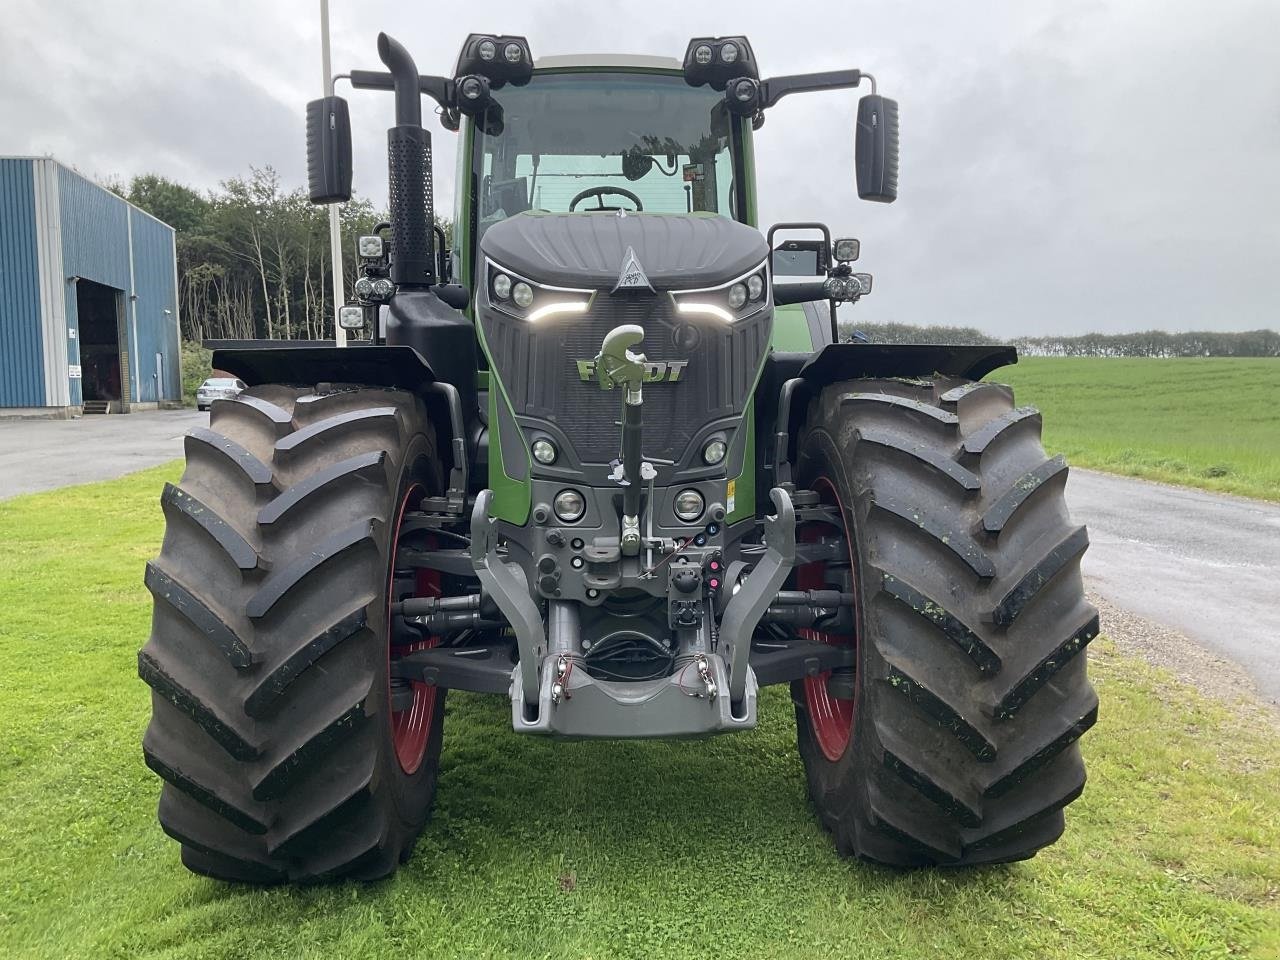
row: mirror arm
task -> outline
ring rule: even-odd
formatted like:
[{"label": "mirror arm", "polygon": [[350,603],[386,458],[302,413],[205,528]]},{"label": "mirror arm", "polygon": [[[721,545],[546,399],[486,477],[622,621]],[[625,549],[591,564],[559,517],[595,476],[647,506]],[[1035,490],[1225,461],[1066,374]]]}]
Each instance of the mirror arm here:
[{"label": "mirror arm", "polygon": [[820,280],[793,282],[773,285],[773,303],[777,306],[830,299],[825,288],[826,278]]},{"label": "mirror arm", "polygon": [[[452,80],[444,77],[419,75],[419,92],[430,96],[444,111],[454,108],[454,85]],[[386,71],[352,70],[347,77],[354,88],[391,91],[395,89],[393,75]]]},{"label": "mirror arm", "polygon": [[857,87],[864,77],[870,80],[873,94],[876,90],[875,78],[870,74],[855,69],[776,77],[763,80],[760,85],[760,108],[765,109],[771,107],[784,96],[794,93],[810,92]]}]

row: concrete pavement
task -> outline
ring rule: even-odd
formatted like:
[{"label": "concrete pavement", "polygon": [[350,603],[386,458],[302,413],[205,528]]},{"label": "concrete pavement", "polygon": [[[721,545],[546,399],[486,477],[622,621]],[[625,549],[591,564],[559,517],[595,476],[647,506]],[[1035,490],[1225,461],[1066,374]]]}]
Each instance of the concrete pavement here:
[{"label": "concrete pavement", "polygon": [[183,456],[183,436],[190,427],[208,424],[208,413],[186,409],[173,411],[151,411],[120,415],[95,415],[73,420],[37,419],[0,421],[0,499],[70,485],[110,479]]}]

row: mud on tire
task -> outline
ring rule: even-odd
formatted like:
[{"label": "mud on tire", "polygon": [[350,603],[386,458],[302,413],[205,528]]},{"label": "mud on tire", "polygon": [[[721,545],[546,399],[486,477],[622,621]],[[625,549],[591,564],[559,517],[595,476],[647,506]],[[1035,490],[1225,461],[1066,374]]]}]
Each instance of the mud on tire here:
[{"label": "mud on tire", "polygon": [[1063,809],[1084,789],[1085,772],[1076,740],[1096,721],[1098,701],[1086,675],[1084,648],[1099,632],[1097,611],[1085,600],[1078,563],[1087,543],[1086,530],[1070,521],[1063,494],[1066,464],[1046,456],[1040,442],[1040,414],[1030,407],[1015,407],[1009,387],[941,379],[934,381],[850,381],[828,387],[812,403],[798,449],[797,486],[818,490],[842,516],[852,538],[852,577],[834,585],[857,595],[857,654],[853,701],[844,696],[845,728],[830,727],[814,681],[793,683],[799,744],[812,800],[841,852],[892,865],[964,865],[1024,859],[1059,837],[1064,825]]},{"label": "mud on tire", "polygon": [[167,485],[161,498],[167,526],[160,556],[146,568],[146,583],[154,598],[153,632],[139,655],[139,674],[152,688],[153,713],[143,743],[145,761],[163,780],[158,816],[165,831],[182,844],[182,860],[192,871],[224,879],[259,883],[386,876],[409,854],[433,801],[442,733],[443,691],[419,700],[417,765],[398,759],[389,685],[387,604],[393,533],[407,498],[441,486],[434,436],[421,401],[406,392],[368,389],[323,390],[265,386],[213,403],[209,428],[195,427],[186,438],[186,470],[178,486]]}]

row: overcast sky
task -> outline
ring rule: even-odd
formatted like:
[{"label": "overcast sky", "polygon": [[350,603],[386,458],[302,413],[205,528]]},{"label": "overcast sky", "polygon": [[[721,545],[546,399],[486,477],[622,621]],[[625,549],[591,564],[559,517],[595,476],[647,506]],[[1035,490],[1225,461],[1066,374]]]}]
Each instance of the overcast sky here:
[{"label": "overcast sky", "polygon": [[[380,67],[373,42],[382,29],[406,43],[424,73],[448,73],[467,31],[527,34],[535,55],[602,52],[681,56],[690,36],[746,33],[765,76],[855,66],[876,74],[882,93],[900,100],[903,138],[899,201],[890,206],[857,201],[853,178],[853,118],[859,93],[847,91],[788,98],[774,108],[756,139],[762,221],[818,219],[863,241],[861,268],[875,273],[875,291],[852,314],[867,321],[970,324],[995,334],[1280,326],[1280,0],[969,0],[791,3],[763,0],[678,5],[658,0],[629,4],[495,0],[471,5],[332,0],[334,71]],[[166,0],[3,0],[0,59],[0,154],[51,154],[99,179],[154,171],[201,188],[269,163],[293,186],[304,182],[303,107],[320,89],[318,0]],[[389,97],[354,92],[356,188],[383,202]],[[438,208],[451,211],[456,138],[432,119]]]}]

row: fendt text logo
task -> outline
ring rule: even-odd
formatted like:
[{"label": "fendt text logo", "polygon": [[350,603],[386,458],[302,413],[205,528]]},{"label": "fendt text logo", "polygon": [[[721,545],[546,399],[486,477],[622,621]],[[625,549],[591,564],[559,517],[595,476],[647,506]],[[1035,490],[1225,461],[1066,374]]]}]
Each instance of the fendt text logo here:
[{"label": "fendt text logo", "polygon": [[[665,362],[661,361],[645,363],[645,382],[678,382],[689,362],[685,360]],[[594,382],[596,375],[596,360],[578,360],[575,361],[580,379],[585,382]]]}]

